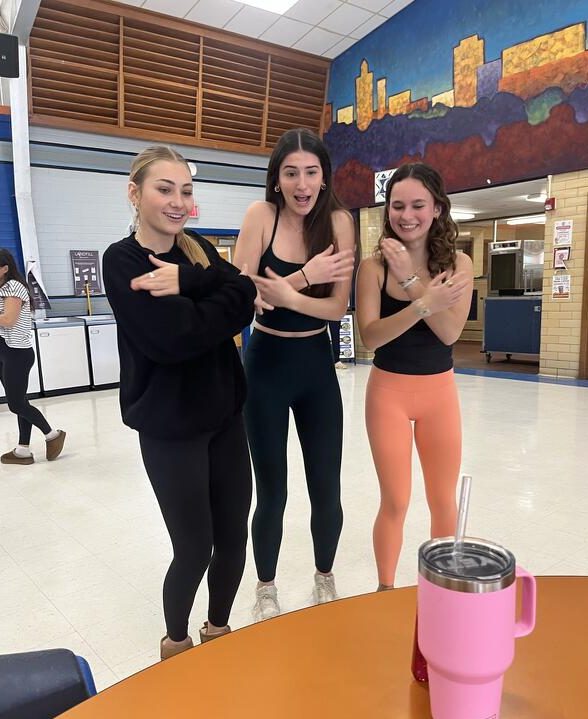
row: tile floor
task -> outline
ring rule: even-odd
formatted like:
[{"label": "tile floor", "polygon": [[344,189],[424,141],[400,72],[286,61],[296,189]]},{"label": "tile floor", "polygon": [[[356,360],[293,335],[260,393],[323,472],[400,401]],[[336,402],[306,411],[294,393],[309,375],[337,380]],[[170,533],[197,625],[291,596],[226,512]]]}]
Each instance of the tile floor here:
[{"label": "tile floor", "polygon": [[[170,558],[170,546],[158,509],[141,465],[135,433],[121,425],[115,389],[35,401],[53,425],[69,431],[63,457],[49,464],[43,458],[43,439],[37,432],[32,439],[38,462],[28,467],[0,467],[0,653],[64,646],[89,659],[99,690],[157,661],[158,641],[164,631],[160,598],[162,577]],[[520,564],[536,574],[588,574],[588,388],[459,374],[458,378],[464,421],[463,470],[474,476],[468,533],[501,542],[514,552]],[[371,527],[379,497],[363,422],[363,399],[369,366],[359,365],[339,374],[345,409],[343,496],[345,520],[335,571],[341,597],[374,590],[377,583],[371,546]],[[313,569],[306,496],[298,444],[290,442],[291,475],[284,541],[277,579],[283,610],[292,610],[310,603]],[[428,522],[420,472],[415,458],[414,487],[397,584],[415,584],[417,547],[427,538]],[[249,623],[255,580],[251,552],[231,620],[234,628]],[[4,405],[0,405],[0,450],[10,449],[15,442],[15,420]],[[191,621],[194,636],[205,614],[205,587],[198,594]]]}]

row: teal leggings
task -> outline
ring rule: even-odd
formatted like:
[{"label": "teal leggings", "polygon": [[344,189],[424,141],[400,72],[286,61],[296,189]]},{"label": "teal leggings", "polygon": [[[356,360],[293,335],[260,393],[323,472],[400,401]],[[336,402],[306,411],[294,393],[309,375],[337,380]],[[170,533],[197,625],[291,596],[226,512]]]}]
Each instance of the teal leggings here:
[{"label": "teal leggings", "polygon": [[292,410],[302,451],[311,506],[311,528],[316,568],[321,572],[331,572],[342,526],[343,516],[340,500],[340,479],[343,418],[341,396],[333,364],[330,343],[326,332],[303,338],[282,338],[255,329],[245,352],[245,368],[248,384],[248,397],[245,407],[245,420],[255,474],[257,501],[252,527],[253,548],[259,581],[270,582],[275,577],[283,530],[283,517],[287,496],[287,445],[290,408]]}]

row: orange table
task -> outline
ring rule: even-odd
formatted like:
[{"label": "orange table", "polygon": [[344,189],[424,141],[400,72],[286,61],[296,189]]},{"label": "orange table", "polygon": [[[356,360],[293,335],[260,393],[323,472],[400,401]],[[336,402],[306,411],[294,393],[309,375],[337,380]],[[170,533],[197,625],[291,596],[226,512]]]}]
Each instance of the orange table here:
[{"label": "orange table", "polygon": [[[198,647],[134,675],[61,716],[70,719],[123,719],[251,718],[300,719],[305,718],[430,719],[427,688],[412,681],[410,666],[416,591],[412,588],[364,595],[284,615],[279,618],[244,628],[223,638]],[[588,577],[544,577],[538,579],[537,627],[531,636],[517,640],[515,662],[506,675],[501,719],[574,719],[585,715],[588,689]]]}]

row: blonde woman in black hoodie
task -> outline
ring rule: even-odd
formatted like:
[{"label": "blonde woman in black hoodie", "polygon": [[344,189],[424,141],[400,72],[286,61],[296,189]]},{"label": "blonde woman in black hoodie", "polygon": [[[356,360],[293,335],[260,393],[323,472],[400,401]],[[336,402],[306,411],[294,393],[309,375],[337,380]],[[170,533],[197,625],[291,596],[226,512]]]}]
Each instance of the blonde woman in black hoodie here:
[{"label": "blonde woman in black hoodie", "polygon": [[208,619],[200,631],[202,642],[229,632],[228,617],[243,573],[251,492],[250,464],[241,411],[245,396],[245,378],[233,337],[252,320],[256,290],[253,281],[220,258],[213,246],[202,237],[187,235],[183,229],[194,203],[191,172],[184,158],[169,147],[153,147],[141,152],[132,165],[128,194],[137,216],[135,232],[106,249],[103,262],[106,291],[117,321],[121,371],[120,404],[124,423],[138,431],[143,462],[157,498],[173,545],[173,559],[164,580],[163,602],[167,634],[161,641],[162,660],[194,646],[187,628],[196,590],[208,569],[209,602]]}]

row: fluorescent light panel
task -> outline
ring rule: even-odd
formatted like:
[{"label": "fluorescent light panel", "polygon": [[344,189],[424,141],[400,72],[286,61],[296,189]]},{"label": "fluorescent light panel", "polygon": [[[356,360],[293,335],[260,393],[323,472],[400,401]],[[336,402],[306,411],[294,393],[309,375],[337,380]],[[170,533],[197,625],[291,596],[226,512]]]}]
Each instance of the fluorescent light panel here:
[{"label": "fluorescent light panel", "polygon": [[509,219],[506,222],[507,225],[515,225],[538,224],[545,224],[546,220],[545,215],[532,215],[524,217],[517,217]]},{"label": "fluorescent light panel", "polygon": [[454,221],[461,221],[470,220],[475,218],[475,214],[470,212],[458,210],[453,210],[453,208],[450,212],[451,216]]},{"label": "fluorescent light panel", "polygon": [[245,5],[246,5],[280,14],[284,13],[296,4],[297,0],[239,0]]}]

